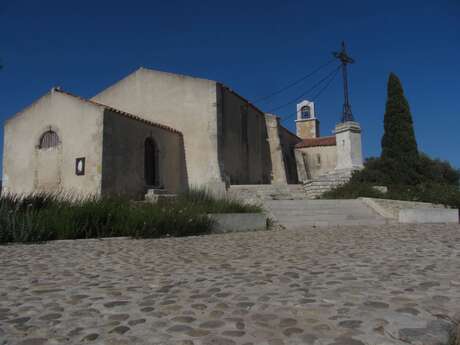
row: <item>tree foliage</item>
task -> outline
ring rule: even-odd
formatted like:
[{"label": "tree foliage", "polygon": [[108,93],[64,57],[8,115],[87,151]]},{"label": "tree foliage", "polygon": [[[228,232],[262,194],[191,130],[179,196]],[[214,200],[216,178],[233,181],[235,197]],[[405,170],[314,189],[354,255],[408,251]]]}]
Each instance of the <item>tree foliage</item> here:
[{"label": "tree foliage", "polygon": [[403,89],[400,80],[394,73],[390,73],[387,88],[387,97],[386,108],[384,118],[384,134],[382,138],[382,142],[381,167],[384,171],[387,177],[387,183],[413,185],[418,183],[418,173],[419,155],[413,125],[412,117],[407,99],[405,98]]},{"label": "tree foliage", "polygon": [[[349,182],[323,195],[324,198],[382,197],[392,199],[420,201],[444,204],[460,208],[460,171],[451,166],[449,162],[431,158],[426,154],[418,152],[411,113],[400,82],[397,76],[391,72],[388,82],[388,94],[384,122],[384,134],[382,138],[382,152],[381,157],[375,157],[367,159],[362,170],[355,172]],[[376,185],[386,185],[389,189],[388,193],[382,194],[371,187]]]}]

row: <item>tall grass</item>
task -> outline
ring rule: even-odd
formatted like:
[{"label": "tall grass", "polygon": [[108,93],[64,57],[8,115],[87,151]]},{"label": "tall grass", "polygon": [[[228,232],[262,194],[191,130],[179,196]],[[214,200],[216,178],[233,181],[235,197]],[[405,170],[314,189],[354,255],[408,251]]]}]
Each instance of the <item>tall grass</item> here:
[{"label": "tall grass", "polygon": [[212,221],[206,214],[211,213],[248,212],[260,212],[259,208],[252,206],[247,206],[231,200],[217,198],[204,191],[198,190],[193,190],[178,196],[175,201],[154,204],[144,203],[137,203],[121,198],[92,198],[80,199],[68,196],[45,194],[37,194],[25,197],[7,196],[0,197],[0,243],[15,242],[34,242],[61,239],[70,239],[127,236],[142,238],[152,238],[170,236],[185,236],[209,233],[212,228]]},{"label": "tall grass", "polygon": [[224,196],[217,197],[205,189],[191,188],[191,189],[179,195],[176,202],[184,207],[193,207],[197,212],[208,213],[258,213],[262,212],[262,208],[256,205],[245,204],[237,200]]}]

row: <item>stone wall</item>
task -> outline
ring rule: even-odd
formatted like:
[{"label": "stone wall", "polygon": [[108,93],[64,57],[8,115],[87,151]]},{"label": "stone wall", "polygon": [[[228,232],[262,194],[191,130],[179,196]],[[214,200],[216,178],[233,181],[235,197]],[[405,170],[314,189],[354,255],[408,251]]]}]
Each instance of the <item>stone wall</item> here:
[{"label": "stone wall", "polygon": [[299,180],[297,172],[297,166],[295,154],[295,145],[300,142],[300,138],[295,135],[288,130],[284,126],[279,125],[279,132],[281,145],[286,174],[288,184],[295,184],[299,183]]},{"label": "stone wall", "polygon": [[222,191],[226,190],[222,174],[218,151],[219,127],[217,93],[219,87],[215,81],[141,68],[135,72],[96,95],[93,100],[142,117],[148,120],[166,125],[181,131],[184,137],[185,154],[189,184],[195,186],[206,186],[209,190]]},{"label": "stone wall", "polygon": [[320,136],[320,131],[319,122],[320,121],[315,118],[311,118],[313,119],[301,119],[296,120],[296,130],[297,136],[303,139],[308,138],[316,138]]},{"label": "stone wall", "polygon": [[[301,175],[303,181],[314,179],[326,174],[335,170],[337,161],[337,157],[336,146],[318,146],[312,147],[296,148],[297,154],[297,161],[299,165],[303,168],[304,172],[299,173],[299,180]],[[301,166],[303,161],[303,167]]]},{"label": "stone wall", "polygon": [[269,139],[265,120],[265,114],[253,106],[240,96],[226,87],[219,84],[221,88],[218,107],[221,109],[221,117],[218,141],[219,147],[219,158],[225,181],[230,184],[266,184],[271,182],[272,168],[272,164],[270,153]]},{"label": "stone wall", "polygon": [[412,209],[441,208],[446,208],[444,205],[427,203],[422,202],[406,201],[385,199],[371,198],[359,198],[362,200],[372,208],[378,213],[383,216],[387,218],[398,219],[400,210],[405,209]]},{"label": "stone wall", "polygon": [[[27,194],[39,191],[46,191],[50,192],[65,191],[80,195],[99,194],[101,181],[103,108],[89,103],[60,92],[53,90],[7,121],[4,128],[3,183],[4,193]],[[42,135],[50,129],[59,135],[59,145],[52,148],[42,149],[38,146]],[[81,176],[76,176],[76,159],[85,157],[85,174]]]},{"label": "stone wall", "polygon": [[272,166],[271,183],[274,184],[286,184],[287,180],[285,162],[283,158],[283,148],[281,143],[280,134],[280,130],[279,117],[271,114],[265,114],[266,125],[267,129],[268,139],[270,150]]},{"label": "stone wall", "polygon": [[157,150],[157,176],[159,187],[166,189],[168,192],[177,193],[187,189],[188,184],[186,174],[183,141],[180,134],[123,116],[107,109],[104,115],[104,128],[102,178],[102,194],[117,194],[137,199],[143,199],[146,189],[146,185],[144,173],[144,161],[145,139],[150,138],[155,142]]}]

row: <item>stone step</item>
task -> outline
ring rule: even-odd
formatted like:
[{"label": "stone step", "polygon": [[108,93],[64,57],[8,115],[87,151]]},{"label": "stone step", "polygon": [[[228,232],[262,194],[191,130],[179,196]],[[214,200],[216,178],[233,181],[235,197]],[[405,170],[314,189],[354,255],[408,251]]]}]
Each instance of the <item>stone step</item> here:
[{"label": "stone step", "polygon": [[169,201],[174,199],[178,196],[176,194],[172,194],[167,191],[167,190],[163,189],[159,189],[151,188],[152,189],[148,189],[146,194],[145,195],[145,201],[153,203],[156,203],[162,201]]},{"label": "stone step", "polygon": [[271,185],[265,184],[267,185],[232,185],[227,193],[231,196],[245,201],[266,200],[299,200],[306,199],[306,195],[303,184],[285,185],[275,184]]},{"label": "stone step", "polygon": [[388,220],[377,213],[360,200],[269,200],[264,202],[264,206],[272,217],[281,225],[287,228],[301,228],[307,226],[345,226],[368,225],[376,225],[387,224]]},{"label": "stone step", "polygon": [[168,193],[168,191],[164,189],[158,188],[148,188],[146,194],[153,195],[169,194]]},{"label": "stone step", "polygon": [[300,229],[311,226],[314,227],[328,227],[332,226],[336,227],[357,226],[374,226],[390,224],[392,223],[392,221],[386,220],[381,220],[369,219],[371,220],[365,219],[367,220],[357,220],[335,221],[314,221],[294,222],[290,223],[284,222],[278,222],[283,226],[288,229]]}]

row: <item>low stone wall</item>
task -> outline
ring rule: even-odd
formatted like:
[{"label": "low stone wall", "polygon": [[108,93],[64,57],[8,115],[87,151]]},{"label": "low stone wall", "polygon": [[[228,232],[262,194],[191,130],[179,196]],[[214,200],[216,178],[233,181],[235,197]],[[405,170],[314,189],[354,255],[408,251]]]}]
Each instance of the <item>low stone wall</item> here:
[{"label": "low stone wall", "polygon": [[422,202],[418,202],[397,200],[386,199],[370,198],[366,198],[362,197],[364,198],[359,198],[378,213],[384,217],[389,218],[398,219],[400,210],[405,209],[418,209],[422,208],[424,209],[441,208],[445,210],[446,206],[438,204],[434,204]]},{"label": "low stone wall", "polygon": [[406,201],[398,200],[371,198],[358,198],[361,200],[383,217],[396,220],[402,223],[458,223],[459,219],[458,210],[449,208],[444,205],[421,202]]},{"label": "low stone wall", "polygon": [[266,230],[268,227],[267,220],[267,216],[262,213],[231,213],[227,214],[208,214],[209,217],[214,220],[213,232],[218,233],[236,232],[243,231],[249,231]]},{"label": "low stone wall", "polygon": [[400,209],[399,214],[398,221],[401,223],[459,223],[459,213],[457,209],[439,208],[417,208],[415,209]]}]

